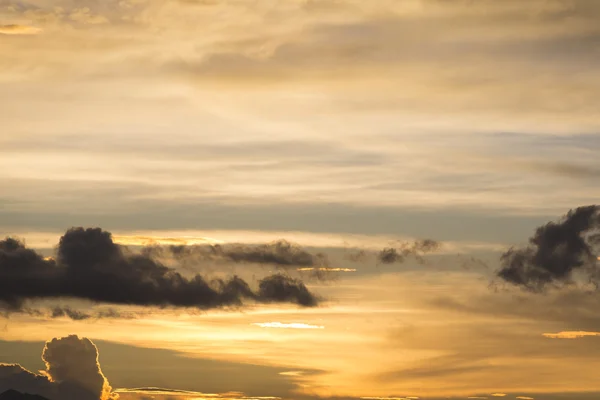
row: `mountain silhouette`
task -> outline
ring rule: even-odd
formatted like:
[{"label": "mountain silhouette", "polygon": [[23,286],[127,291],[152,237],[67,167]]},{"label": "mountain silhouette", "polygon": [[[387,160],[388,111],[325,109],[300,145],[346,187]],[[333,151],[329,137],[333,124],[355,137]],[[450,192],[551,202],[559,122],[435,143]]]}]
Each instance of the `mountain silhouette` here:
[{"label": "mountain silhouette", "polygon": [[37,395],[35,395],[24,393],[19,392],[15,390],[10,389],[0,394],[0,400],[48,400],[47,398]]}]

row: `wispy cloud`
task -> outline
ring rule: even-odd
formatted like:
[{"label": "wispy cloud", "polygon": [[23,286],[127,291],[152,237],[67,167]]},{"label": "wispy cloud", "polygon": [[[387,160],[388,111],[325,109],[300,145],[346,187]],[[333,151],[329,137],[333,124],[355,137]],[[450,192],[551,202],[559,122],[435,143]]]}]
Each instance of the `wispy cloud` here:
[{"label": "wispy cloud", "polygon": [[304,373],[304,371],[283,371],[285,372],[280,372],[279,375],[286,376],[298,377],[303,375]]},{"label": "wispy cloud", "polygon": [[543,333],[542,335],[545,337],[555,339],[576,339],[586,337],[591,337],[600,336],[600,332],[577,331],[562,331],[564,332],[552,333]]},{"label": "wispy cloud", "polygon": [[333,272],[356,272],[357,270],[358,269],[350,268],[336,268],[332,267],[332,268],[323,267],[319,268],[310,267],[307,267],[303,268],[297,268],[297,271],[305,272],[312,271]]},{"label": "wispy cloud", "polygon": [[247,396],[241,392],[211,393],[173,389],[154,387],[142,387],[140,388],[118,388],[114,390],[115,393],[128,394],[134,394],[154,396],[158,396],[183,397],[190,400],[202,400],[207,399],[211,400],[215,399],[230,400],[278,400],[282,398],[274,396]]},{"label": "wispy cloud", "polygon": [[361,397],[361,399],[366,400],[417,400],[421,398],[414,396],[410,396],[408,397]]},{"label": "wispy cloud", "polygon": [[42,29],[37,27],[25,25],[10,24],[8,25],[0,25],[0,34],[9,35],[34,35],[42,32]]},{"label": "wispy cloud", "polygon": [[302,323],[292,323],[270,322],[265,323],[253,323],[250,325],[258,326],[264,328],[270,328],[291,329],[325,329],[324,326],[313,325]]},{"label": "wispy cloud", "polygon": [[177,245],[175,246],[184,245],[215,244],[225,243],[221,240],[207,237],[195,237],[191,236],[171,237],[149,236],[139,236],[115,235],[113,237],[116,243],[124,245],[138,246],[161,245]]}]

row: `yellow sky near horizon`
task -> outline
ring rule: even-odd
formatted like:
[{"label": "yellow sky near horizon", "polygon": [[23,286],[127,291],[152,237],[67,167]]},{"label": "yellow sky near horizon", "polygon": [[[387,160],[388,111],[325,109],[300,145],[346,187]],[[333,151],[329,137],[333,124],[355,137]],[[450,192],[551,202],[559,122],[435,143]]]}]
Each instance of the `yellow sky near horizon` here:
[{"label": "yellow sky near horizon", "polygon": [[[240,311],[209,311],[198,314],[172,310],[131,310],[142,313],[137,318],[72,321],[61,318],[42,322],[34,317],[12,316],[2,336],[3,340],[37,341],[74,332],[82,336],[145,347],[175,350],[187,357],[272,366],[285,371],[309,371],[292,376],[300,394],[324,396],[388,396],[393,393],[420,396],[464,396],[497,391],[529,393],[581,391],[597,390],[594,377],[596,361],[593,339],[551,340],[549,332],[568,326],[547,309],[548,305],[558,301],[560,294],[545,298],[532,295],[499,294],[488,290],[477,274],[465,272],[414,271],[345,279],[334,285],[310,285],[317,293],[327,288],[329,301],[315,309],[274,306],[253,307]],[[586,316],[573,313],[574,326]],[[300,326],[315,326],[323,329],[296,329]],[[514,308],[517,304],[527,304],[520,310]],[[458,293],[454,290],[458,285],[465,289]],[[571,337],[566,333],[555,337]]]}]

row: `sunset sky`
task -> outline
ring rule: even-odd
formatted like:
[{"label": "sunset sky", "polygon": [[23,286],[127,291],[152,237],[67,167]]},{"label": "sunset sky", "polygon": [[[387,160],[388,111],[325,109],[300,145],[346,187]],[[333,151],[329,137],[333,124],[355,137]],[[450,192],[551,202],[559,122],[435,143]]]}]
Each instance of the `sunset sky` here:
[{"label": "sunset sky", "polygon": [[592,400],[600,398],[600,205],[600,49],[600,0],[0,0],[0,393],[10,388],[59,400],[184,400],[203,399],[324,400],[479,399]]}]

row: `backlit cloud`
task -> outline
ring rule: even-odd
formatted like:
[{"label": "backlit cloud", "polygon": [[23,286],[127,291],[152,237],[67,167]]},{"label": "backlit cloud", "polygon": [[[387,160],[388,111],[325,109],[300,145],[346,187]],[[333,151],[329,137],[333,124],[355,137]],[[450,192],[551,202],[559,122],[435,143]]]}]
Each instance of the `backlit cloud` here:
[{"label": "backlit cloud", "polygon": [[502,267],[497,273],[498,277],[507,282],[535,292],[542,291],[548,287],[564,286],[573,282],[574,274],[580,272],[586,276],[588,281],[595,282],[600,278],[600,265],[598,265],[597,253],[600,247],[600,206],[592,205],[579,207],[569,211],[560,222],[550,222],[538,228],[533,237],[529,238],[530,245],[526,247],[512,248],[505,252],[501,257]]},{"label": "backlit cloud", "polygon": [[591,337],[600,336],[600,332],[575,331],[562,331],[564,332],[552,333],[543,333],[544,337],[555,339],[574,339],[586,337]]},{"label": "backlit cloud", "polygon": [[0,25],[0,34],[9,35],[34,35],[40,33],[43,29],[36,27],[32,26],[13,24],[8,25]]},{"label": "backlit cloud", "polygon": [[72,335],[67,337],[53,339],[46,343],[42,355],[46,370],[40,375],[28,371],[16,364],[0,364],[0,392],[9,389],[14,389],[26,393],[41,395],[51,400],[118,400],[118,395],[113,392],[106,378],[103,374],[98,361],[98,351],[96,347],[89,339]]},{"label": "backlit cloud", "polygon": [[306,323],[292,323],[270,322],[265,323],[253,323],[252,325],[258,326],[264,328],[271,328],[292,329],[325,329],[324,326],[305,324]]},{"label": "backlit cloud", "polygon": [[[253,290],[246,281],[236,276],[225,279],[208,280],[197,274],[191,278],[187,278],[148,255],[129,253],[113,241],[110,233],[97,228],[71,228],[61,238],[58,246],[56,259],[46,259],[16,239],[8,238],[0,241],[0,304],[9,310],[20,311],[27,300],[69,298],[91,300],[97,302],[127,305],[193,307],[203,309],[242,306],[246,301],[262,303],[294,303],[308,307],[317,305],[318,300],[301,281],[281,274],[267,276],[258,282],[258,289]],[[87,316],[69,309],[55,309],[54,316],[67,315],[84,320]]]}]

